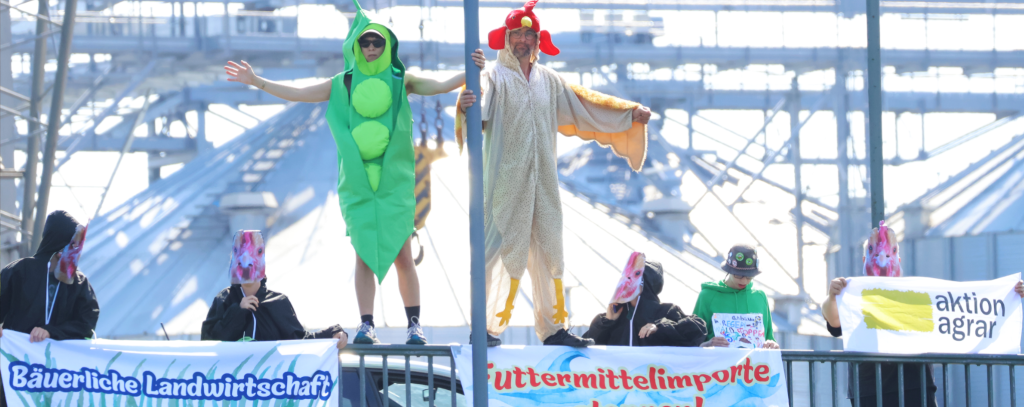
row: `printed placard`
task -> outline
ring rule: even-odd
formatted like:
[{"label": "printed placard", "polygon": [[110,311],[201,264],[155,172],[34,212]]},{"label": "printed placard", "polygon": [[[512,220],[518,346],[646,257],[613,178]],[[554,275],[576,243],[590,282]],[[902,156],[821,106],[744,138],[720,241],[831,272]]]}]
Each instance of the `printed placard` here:
[{"label": "printed placard", "polygon": [[337,377],[339,359],[335,339],[294,341],[244,342],[182,341],[47,340],[30,344],[28,335],[6,329],[0,341],[0,365],[8,406],[138,406],[163,404],[165,400],[176,406],[181,401],[222,401],[240,405],[291,402],[300,402],[304,406],[338,406]]},{"label": "printed placard", "polygon": [[765,328],[762,314],[758,313],[739,314],[733,313],[714,313],[712,318],[715,336],[724,338],[730,343],[729,348],[761,348],[765,341]]},{"label": "printed placard", "polygon": [[[757,406],[789,406],[787,381],[780,350],[714,348],[593,346],[586,349],[556,346],[502,346],[488,348],[488,406],[532,406],[614,407],[637,406],[705,407],[742,405]],[[452,346],[458,374],[468,401],[473,399],[472,346]]]},{"label": "printed placard", "polygon": [[1020,354],[1022,322],[1021,297],[1013,290],[1020,277],[1020,272],[1002,278],[986,281],[960,282],[921,277],[855,277],[848,280],[847,286],[837,298],[845,350],[852,351],[914,354],[931,352],[979,354]]}]

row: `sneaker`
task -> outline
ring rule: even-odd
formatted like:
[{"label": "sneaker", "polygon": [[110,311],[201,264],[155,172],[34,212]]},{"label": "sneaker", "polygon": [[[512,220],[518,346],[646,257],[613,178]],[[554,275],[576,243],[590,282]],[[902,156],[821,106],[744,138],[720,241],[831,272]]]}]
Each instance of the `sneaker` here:
[{"label": "sneaker", "polygon": [[420,325],[418,317],[412,317],[412,326],[409,327],[407,331],[407,345],[426,345],[427,341]]},{"label": "sneaker", "polygon": [[354,340],[353,341],[354,344],[381,344],[377,337],[374,326],[371,325],[363,321],[358,328],[358,331]]},{"label": "sneaker", "polygon": [[558,331],[544,340],[544,345],[546,345],[580,347],[587,347],[595,344],[594,339],[584,338],[568,332],[567,330],[563,328]]},{"label": "sneaker", "polygon": [[[487,346],[490,347],[494,347],[499,346],[503,343],[499,337],[493,335],[488,332],[487,335]],[[470,343],[472,343],[472,333],[470,336]]]}]

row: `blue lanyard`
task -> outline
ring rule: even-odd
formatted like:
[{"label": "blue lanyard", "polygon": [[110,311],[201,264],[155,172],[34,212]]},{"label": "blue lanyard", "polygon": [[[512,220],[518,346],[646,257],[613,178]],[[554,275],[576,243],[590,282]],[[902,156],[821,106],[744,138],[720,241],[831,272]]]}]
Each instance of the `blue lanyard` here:
[{"label": "blue lanyard", "polygon": [[49,297],[49,292],[48,287],[50,279],[50,262],[48,262],[46,271],[47,275],[47,283],[44,289],[46,295],[45,300],[44,307],[45,324],[49,325],[51,319],[53,308],[54,308],[61,283],[58,280],[56,291],[55,289],[54,298],[52,302],[50,302]]}]

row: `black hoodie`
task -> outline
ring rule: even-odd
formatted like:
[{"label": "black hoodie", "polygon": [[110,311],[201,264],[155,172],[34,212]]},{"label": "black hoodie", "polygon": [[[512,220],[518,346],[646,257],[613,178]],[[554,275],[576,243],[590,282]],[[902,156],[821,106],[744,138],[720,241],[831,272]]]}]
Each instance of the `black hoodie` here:
[{"label": "black hoodie", "polygon": [[[704,321],[695,315],[687,316],[677,305],[660,302],[659,295],[665,283],[661,264],[657,262],[646,262],[642,283],[643,288],[635,307],[628,305],[615,321],[606,318],[606,312],[596,316],[583,337],[594,339],[597,345],[613,345],[630,346],[630,329],[629,320],[633,319],[632,340],[633,346],[678,346],[691,347],[698,346],[704,341],[707,331]],[[658,329],[646,338],[639,338],[640,329],[648,323],[653,323]]]},{"label": "black hoodie", "polygon": [[267,290],[266,279],[263,279],[255,296],[259,300],[257,310],[253,312],[240,307],[240,302],[244,298],[241,285],[234,284],[220,292],[215,298],[202,327],[201,340],[238,341],[245,335],[257,341],[266,341],[304,339],[330,339],[337,333],[344,332],[340,325],[335,325],[320,331],[308,331],[303,328],[297,317],[288,297],[283,294]]},{"label": "black hoodie", "polygon": [[50,297],[53,308],[51,318],[48,325],[45,318],[46,308],[51,304],[46,304],[48,279],[51,283],[57,280],[47,268],[47,264],[53,254],[63,249],[72,239],[79,223],[64,211],[54,211],[47,216],[39,248],[34,256],[14,261],[0,271],[0,322],[3,328],[29,334],[33,328],[40,327],[46,330],[52,339],[59,340],[92,338],[98,320],[99,308],[93,289],[84,274],[79,269],[72,284],[57,283],[56,298]]}]

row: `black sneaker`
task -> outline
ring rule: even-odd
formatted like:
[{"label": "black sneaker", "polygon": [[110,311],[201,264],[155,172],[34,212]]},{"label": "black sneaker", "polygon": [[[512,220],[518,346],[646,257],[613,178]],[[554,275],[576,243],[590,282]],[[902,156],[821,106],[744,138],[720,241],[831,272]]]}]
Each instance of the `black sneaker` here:
[{"label": "black sneaker", "polygon": [[[488,332],[487,335],[487,346],[490,347],[494,347],[499,346],[503,343],[499,337],[493,335]],[[471,332],[470,339],[470,345],[472,342],[472,334]]]},{"label": "black sneaker", "polygon": [[567,330],[563,328],[558,331],[544,340],[544,345],[562,346],[581,347],[587,347],[595,344],[594,339],[584,338],[568,332]]}]

